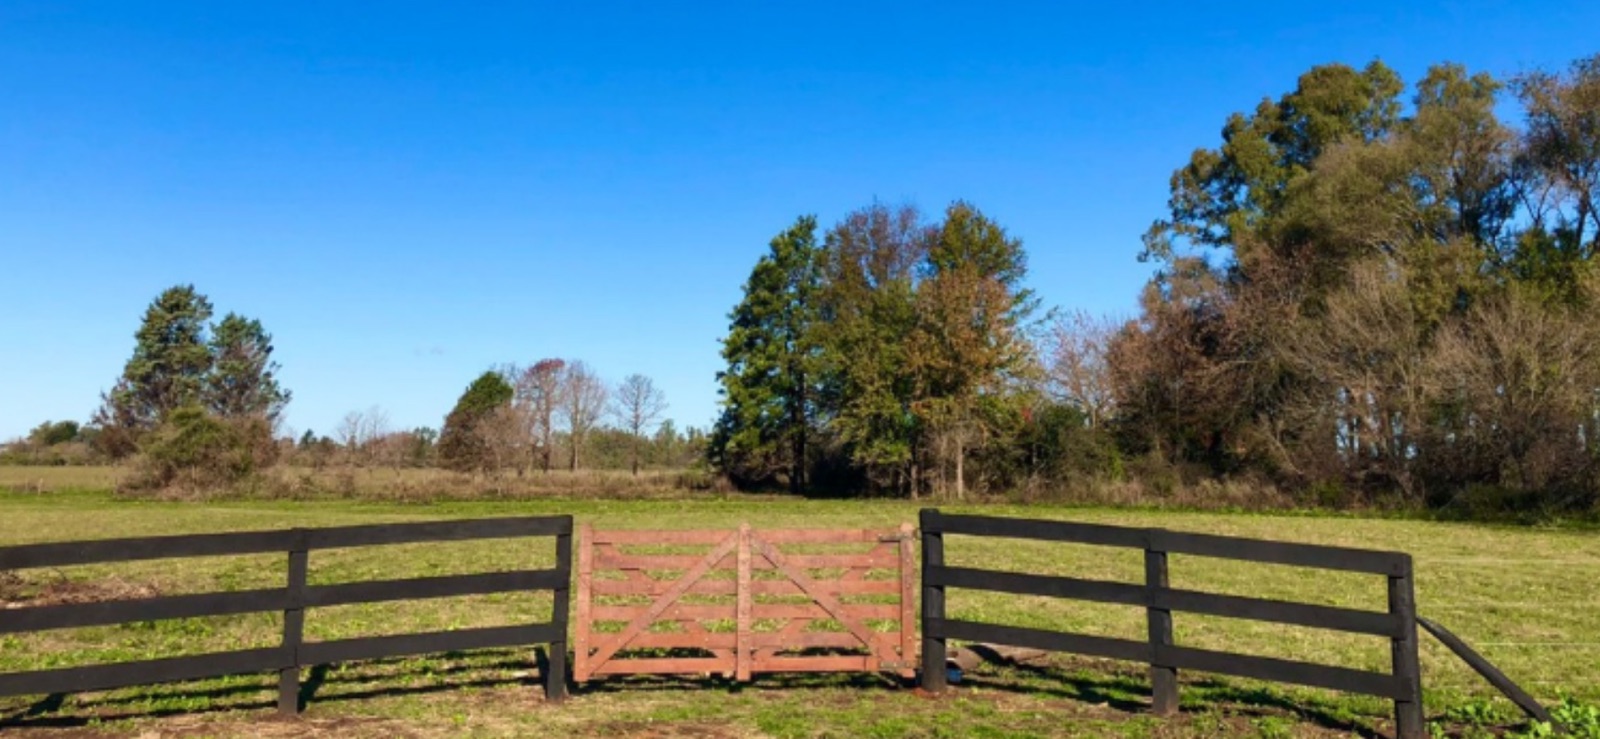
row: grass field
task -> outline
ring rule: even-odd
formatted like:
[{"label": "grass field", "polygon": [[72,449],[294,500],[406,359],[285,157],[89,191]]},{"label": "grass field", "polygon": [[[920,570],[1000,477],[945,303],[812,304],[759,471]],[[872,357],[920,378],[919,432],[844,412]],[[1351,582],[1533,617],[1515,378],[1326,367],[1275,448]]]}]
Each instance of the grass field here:
[{"label": "grass field", "polygon": [[[1139,666],[1065,657],[1043,666],[983,666],[944,696],[929,698],[878,676],[762,677],[748,687],[707,680],[650,679],[600,682],[560,705],[543,705],[528,653],[503,652],[339,665],[320,676],[303,719],[284,721],[272,715],[274,677],[262,675],[76,696],[42,706],[28,699],[0,699],[0,734],[63,731],[143,735],[423,736],[466,735],[819,736],[1339,736],[1389,732],[1388,706],[1378,700],[1194,674],[1183,675],[1183,715],[1170,721],[1146,717],[1147,687]],[[1456,631],[1540,699],[1600,703],[1600,534],[1586,530],[1530,529],[1390,520],[988,506],[981,511],[1413,552],[1417,562],[1419,611]],[[336,502],[145,502],[117,500],[102,492],[19,492],[0,492],[0,544],[95,538],[521,514],[572,513],[583,523],[612,528],[805,527],[892,526],[915,520],[917,507],[904,502],[715,498],[692,500],[455,502],[433,505]],[[0,636],[0,672],[273,645],[279,634],[278,616],[266,614]],[[0,597],[72,600],[267,587],[282,584],[280,556],[217,558],[0,573]],[[307,640],[539,621],[548,619],[549,597],[508,595],[318,609],[306,618]],[[312,583],[548,566],[552,547],[501,541],[401,546],[313,553]],[[1382,578],[1173,556],[1172,581],[1178,587],[1378,610],[1385,606]],[[1177,614],[1179,644],[1387,671],[1388,649],[1384,640],[1300,628]],[[1143,577],[1140,553],[1082,546],[949,538],[949,563],[1134,582]],[[1146,621],[1137,608],[950,591],[951,617],[1141,639]],[[1422,657],[1427,710],[1441,731],[1467,735],[1516,721],[1512,707],[1440,645],[1424,639]]]}]

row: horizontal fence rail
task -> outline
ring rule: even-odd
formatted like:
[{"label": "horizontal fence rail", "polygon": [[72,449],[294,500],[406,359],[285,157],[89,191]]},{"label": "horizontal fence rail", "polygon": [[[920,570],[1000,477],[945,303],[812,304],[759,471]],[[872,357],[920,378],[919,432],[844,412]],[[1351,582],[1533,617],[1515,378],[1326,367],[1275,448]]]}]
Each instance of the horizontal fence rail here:
[{"label": "horizontal fence rail", "polygon": [[[945,688],[947,639],[992,643],[1147,663],[1151,674],[1153,711],[1164,716],[1178,710],[1177,670],[1185,669],[1325,688],[1394,700],[1397,734],[1404,739],[1417,739],[1424,736],[1412,561],[1409,554],[1072,522],[946,514],[927,508],[920,515],[923,550],[922,576],[923,686],[932,692]],[[1180,589],[1169,586],[1168,555],[1179,554],[1380,575],[1388,580],[1388,611],[1378,612]],[[1392,671],[1383,673],[1281,659],[1190,648],[1173,644],[1172,612],[1184,612],[1320,628],[1383,637],[1390,640]],[[1137,549],[1145,553],[1145,583],[1133,584],[945,565],[945,534],[1026,539]],[[1095,636],[945,618],[947,587],[1145,607],[1147,616],[1147,639],[1137,640]]]},{"label": "horizontal fence rail", "polygon": [[[0,674],[0,696],[81,692],[275,670],[280,675],[278,709],[285,713],[299,712],[300,668],[319,664],[472,649],[549,644],[544,689],[549,700],[563,699],[567,679],[566,654],[573,523],[571,516],[499,518],[100,540],[0,547],[0,571],[162,559],[282,553],[288,557],[285,587],[143,598],[79,604],[35,606],[0,610],[0,634],[273,611],[283,612],[283,635],[279,646],[181,657]],[[314,587],[307,584],[309,551],[413,543],[553,536],[557,550],[554,568],[344,583]],[[303,642],[304,609],[340,605],[528,591],[551,591],[554,599],[551,621],[544,623],[313,642]]]}]

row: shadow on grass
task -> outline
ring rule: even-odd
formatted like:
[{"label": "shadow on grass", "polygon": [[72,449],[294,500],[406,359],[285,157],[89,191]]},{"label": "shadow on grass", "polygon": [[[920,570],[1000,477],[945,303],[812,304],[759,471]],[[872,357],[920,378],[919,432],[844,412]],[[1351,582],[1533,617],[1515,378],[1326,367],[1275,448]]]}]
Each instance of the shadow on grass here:
[{"label": "shadow on grass", "polygon": [[[1101,705],[1127,713],[1148,713],[1151,701],[1150,683],[1143,673],[1098,665],[1094,667],[1007,663],[967,674],[961,683],[994,691],[1035,696],[1046,695],[1093,705]],[[1180,689],[1184,701],[1179,709],[1181,713],[1218,710],[1244,718],[1282,717],[1369,739],[1385,736],[1370,726],[1352,721],[1347,713],[1312,701],[1298,700],[1265,688],[1235,685],[1212,678],[1185,680]]]},{"label": "shadow on grass", "polygon": [[[442,693],[456,690],[525,686],[542,698],[542,676],[549,659],[540,648],[531,666],[525,652],[445,653],[424,658],[429,661],[461,660],[442,665],[431,665],[422,674],[441,679],[425,685],[394,685],[402,679],[418,674],[413,669],[401,674],[391,669],[419,658],[394,658],[358,661],[346,670],[335,670],[333,665],[311,666],[301,680],[297,703],[302,711],[311,703],[327,703]],[[27,728],[80,728],[96,722],[276,709],[276,675],[258,681],[188,688],[182,683],[157,685],[99,694],[84,694],[61,714],[69,694],[52,694],[8,715],[0,713],[0,730]],[[509,671],[528,671],[522,674],[505,674]]]}]

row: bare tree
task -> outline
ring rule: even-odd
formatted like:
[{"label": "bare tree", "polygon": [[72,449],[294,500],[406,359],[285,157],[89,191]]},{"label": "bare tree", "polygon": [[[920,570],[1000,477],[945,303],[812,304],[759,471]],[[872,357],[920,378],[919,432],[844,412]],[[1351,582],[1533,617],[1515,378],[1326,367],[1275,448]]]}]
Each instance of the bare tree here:
[{"label": "bare tree", "polygon": [[555,429],[554,418],[556,409],[560,402],[563,374],[566,362],[560,359],[547,358],[517,372],[512,382],[515,389],[513,405],[518,409],[530,440],[531,453],[543,471],[548,472],[551,468]]},{"label": "bare tree", "polygon": [[380,406],[374,405],[365,411],[352,411],[346,414],[338,425],[335,432],[339,442],[345,449],[347,461],[353,464],[370,462],[376,450],[374,445],[389,432],[389,416]]},{"label": "bare tree", "polygon": [[597,423],[606,406],[608,391],[606,384],[582,361],[574,360],[566,363],[560,375],[560,387],[555,412],[569,434],[570,456],[570,470],[577,471],[581,448],[587,435]]},{"label": "bare tree", "polygon": [[632,438],[631,451],[631,473],[637,477],[640,464],[640,450],[644,443],[647,431],[657,423],[668,404],[663,393],[657,388],[649,377],[639,374],[631,374],[616,386],[611,411]]},{"label": "bare tree", "polygon": [[1114,401],[1107,357],[1108,347],[1121,326],[1113,319],[1078,310],[1069,315],[1057,318],[1051,326],[1046,372],[1053,394],[1077,406],[1085,415],[1090,426],[1099,427],[1111,413]]}]

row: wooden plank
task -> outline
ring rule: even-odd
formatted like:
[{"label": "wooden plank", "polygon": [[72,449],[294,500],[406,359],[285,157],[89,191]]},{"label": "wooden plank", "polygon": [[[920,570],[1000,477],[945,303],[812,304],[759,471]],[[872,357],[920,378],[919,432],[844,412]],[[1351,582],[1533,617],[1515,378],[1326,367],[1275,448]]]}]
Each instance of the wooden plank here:
[{"label": "wooden plank", "polygon": [[300,649],[301,665],[309,665],[453,651],[540,644],[565,639],[565,634],[559,634],[553,624],[531,624],[524,625],[492,627],[303,643]]},{"label": "wooden plank", "polygon": [[781,657],[766,656],[757,658],[753,664],[753,671],[763,673],[786,672],[871,672],[877,669],[877,659],[873,656],[858,656],[840,655],[834,656]]},{"label": "wooden plank", "polygon": [[752,639],[753,621],[753,596],[750,585],[752,581],[752,538],[750,526],[746,523],[741,523],[738,532],[739,539],[737,558],[737,582],[735,668],[735,679],[748,682],[751,678]]},{"label": "wooden plank", "polygon": [[1329,689],[1388,698],[1400,697],[1392,675],[1318,664],[1165,645],[1154,645],[1154,662],[1172,667]]},{"label": "wooden plank", "polygon": [[544,569],[357,582],[311,587],[307,589],[305,600],[306,606],[317,607],[416,599],[424,599],[533,590],[552,590],[566,584],[566,574],[554,569]]},{"label": "wooden plank", "polygon": [[1040,540],[1144,549],[1147,540],[1145,529],[1038,519],[1010,518],[942,513],[933,509],[927,509],[922,520],[922,530],[941,533]]},{"label": "wooden plank", "polygon": [[638,658],[632,659],[609,660],[597,666],[593,675],[666,674],[719,674],[725,672],[727,665],[726,661],[720,658]]},{"label": "wooden plank", "polygon": [[1153,595],[1153,606],[1170,610],[1252,620],[1305,626],[1347,632],[1396,637],[1403,628],[1400,617],[1391,614],[1338,607],[1170,589],[1156,591]]},{"label": "wooden plank", "polygon": [[1252,539],[1160,530],[1150,532],[1151,548],[1174,553],[1312,568],[1398,576],[1409,570],[1410,556],[1404,553]]},{"label": "wooden plank", "polygon": [[1144,606],[1149,601],[1146,589],[1142,585],[1056,576],[1049,576],[960,567],[940,567],[929,567],[925,575],[940,585],[997,592],[1054,597],[1097,602]]},{"label": "wooden plank", "polygon": [[865,643],[856,635],[845,632],[833,632],[811,631],[796,634],[784,633],[757,633],[752,635],[750,642],[758,649],[794,650],[812,648],[869,649],[875,650],[887,648],[892,650],[898,640],[898,634],[890,633],[874,634],[872,639]]},{"label": "wooden plank", "polygon": [[922,509],[919,513],[922,548],[922,576],[921,621],[922,643],[920,657],[921,688],[929,692],[941,692],[947,687],[947,639],[941,632],[947,623],[946,614],[945,589],[929,571],[945,568],[943,533],[939,530],[943,523],[941,514],[935,509]]},{"label": "wooden plank", "polygon": [[278,712],[285,715],[294,715],[300,712],[300,650],[303,640],[304,612],[304,597],[308,580],[309,557],[307,538],[302,530],[296,530],[293,542],[287,556],[286,585],[287,596],[282,618],[281,648],[288,661],[279,671]]},{"label": "wooden plank", "polygon": [[709,572],[713,564],[727,556],[738,544],[739,538],[736,534],[728,537],[708,554],[700,565],[693,568],[671,586],[649,609],[627,625],[614,641],[598,646],[594,656],[595,662],[601,663],[611,658],[620,646],[643,631],[668,607],[690,590],[694,583]]},{"label": "wooden plank", "polygon": [[290,658],[280,647],[270,647],[182,657],[14,673],[0,673],[0,696],[26,695],[83,692],[275,670],[284,666]]},{"label": "wooden plank", "polygon": [[925,637],[930,633],[937,637],[974,642],[991,643],[1139,662],[1147,662],[1152,654],[1148,642],[1000,625],[948,619],[942,621],[924,622]]},{"label": "wooden plank", "polygon": [[590,632],[595,618],[602,618],[594,614],[592,583],[595,535],[592,525],[585,523],[582,528],[578,551],[578,570],[577,619],[574,644],[574,681],[580,683],[586,682],[593,673],[593,663],[590,655],[591,641]]},{"label": "wooden plank", "polygon": [[596,552],[594,556],[594,567],[605,570],[623,569],[628,570],[673,571],[684,571],[700,563],[706,554],[629,554],[616,552],[612,547],[607,547]]},{"label": "wooden plank", "polygon": [[573,566],[573,545],[572,534],[569,526],[568,531],[556,534],[556,570],[558,577],[552,593],[552,611],[551,624],[553,636],[548,643],[546,666],[544,676],[546,701],[557,702],[565,700],[569,675],[566,640],[569,626],[571,577]]},{"label": "wooden plank", "polygon": [[572,531],[572,516],[540,516],[536,517],[510,517],[363,525],[310,529],[306,530],[311,549],[344,548],[426,542],[525,537],[554,536]]},{"label": "wooden plank", "polygon": [[907,678],[914,676],[915,653],[916,645],[915,620],[916,616],[914,599],[915,585],[914,579],[915,563],[915,554],[913,545],[914,531],[910,523],[903,523],[900,529],[901,539],[898,545],[900,559],[898,576],[901,586],[898,627],[900,636],[899,653],[901,667],[900,674]]},{"label": "wooden plank", "polygon": [[814,580],[809,583],[810,593],[790,580],[754,580],[751,585],[752,592],[756,595],[781,596],[801,596],[811,594],[821,594],[827,596],[886,595],[897,595],[900,590],[900,583],[895,580],[866,580],[858,581]]},{"label": "wooden plank", "polygon": [[760,538],[752,536],[750,541],[753,548],[782,571],[790,580],[827,611],[851,633],[855,635],[864,643],[871,643],[873,632],[842,608],[833,594],[825,592],[801,569],[790,566],[782,553],[769,543]]},{"label": "wooden plank", "polygon": [[290,546],[294,534],[289,530],[223,533],[113,539],[33,544],[0,548],[0,570],[66,566],[107,562],[124,562],[156,559],[276,553],[286,551]]},{"label": "wooden plank", "polygon": [[[1169,585],[1168,555],[1165,551],[1145,550],[1145,586],[1150,606],[1146,609],[1148,641],[1153,645],[1172,645],[1174,641],[1172,616],[1170,607],[1156,602]],[[1178,679],[1177,670],[1171,666],[1153,662],[1148,666],[1152,687],[1152,711],[1156,716],[1171,717],[1179,711]]]},{"label": "wooden plank", "polygon": [[730,533],[725,530],[676,530],[672,531],[652,530],[612,530],[594,530],[594,543],[599,544],[664,545],[701,545],[714,546],[725,540]]},{"label": "wooden plank", "polygon": [[288,591],[282,587],[232,592],[192,594],[89,603],[40,606],[0,610],[0,634],[118,624],[141,621],[232,615],[244,613],[281,610],[285,607]]},{"label": "wooden plank", "polygon": [[1415,622],[1441,642],[1517,705],[1530,717],[1537,721],[1552,723],[1553,719],[1545,708],[1536,700],[1480,654],[1449,630],[1435,622],[1419,616]]},{"label": "wooden plank", "polygon": [[[591,594],[597,596],[659,596],[673,590],[683,578],[664,580],[655,580],[625,581],[594,578],[591,582]],[[685,595],[714,595],[731,596],[735,594],[737,584],[735,580],[704,580],[692,582],[685,591]]]},{"label": "wooden plank", "polygon": [[737,634],[733,632],[647,632],[633,636],[617,652],[642,649],[693,648],[731,650],[737,647]]},{"label": "wooden plank", "polygon": [[858,530],[817,529],[787,529],[783,530],[764,530],[760,532],[760,539],[775,545],[800,543],[817,544],[879,543],[896,540],[897,534],[892,531],[870,529]]}]

